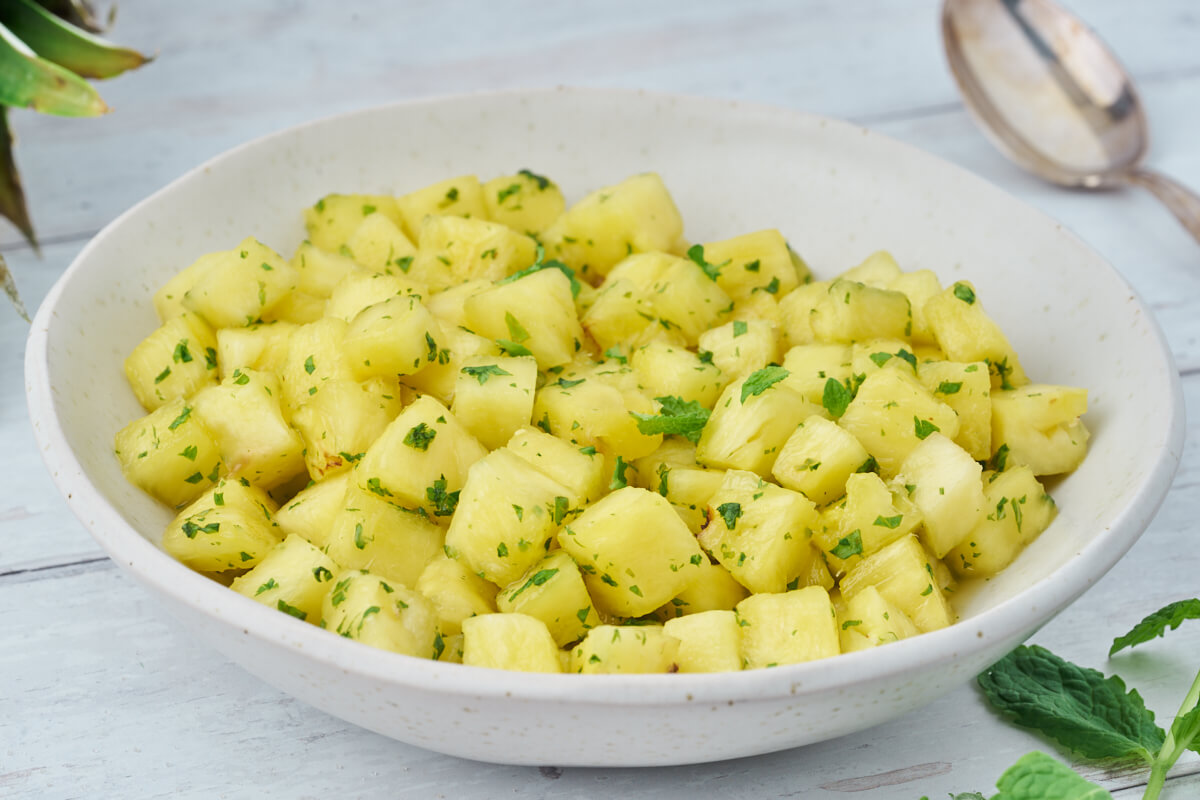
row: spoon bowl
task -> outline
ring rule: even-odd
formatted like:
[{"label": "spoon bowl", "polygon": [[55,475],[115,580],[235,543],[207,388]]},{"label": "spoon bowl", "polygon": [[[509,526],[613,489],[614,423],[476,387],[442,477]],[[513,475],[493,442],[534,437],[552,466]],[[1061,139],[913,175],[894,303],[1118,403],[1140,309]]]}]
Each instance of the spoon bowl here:
[{"label": "spoon bowl", "polygon": [[1153,191],[1200,242],[1200,198],[1176,181],[1140,166],[1150,143],[1148,125],[1141,101],[1128,74],[1102,40],[1073,15],[1049,0],[944,0],[941,23],[947,59],[970,113],[997,147],[1026,170],[1056,184],[1076,188],[1097,189],[1136,184]]}]

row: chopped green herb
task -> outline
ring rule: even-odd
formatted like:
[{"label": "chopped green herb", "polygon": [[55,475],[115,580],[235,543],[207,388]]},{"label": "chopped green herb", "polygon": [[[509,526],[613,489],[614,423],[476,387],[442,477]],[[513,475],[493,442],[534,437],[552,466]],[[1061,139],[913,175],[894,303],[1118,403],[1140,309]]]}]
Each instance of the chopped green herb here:
[{"label": "chopped green herb", "polygon": [[518,596],[530,587],[543,585],[557,574],[559,570],[556,567],[551,569],[542,569],[537,572],[509,596],[509,602],[513,601]]},{"label": "chopped green herb", "polygon": [[975,293],[969,285],[961,282],[956,282],[953,287],[953,295],[960,300],[970,305],[975,303],[976,299]]},{"label": "chopped green herb", "polygon": [[855,530],[845,537],[840,539],[837,545],[829,552],[836,557],[844,560],[856,555],[861,555],[863,551],[863,544],[861,534],[859,530]]},{"label": "chopped green herb", "polygon": [[663,396],[655,398],[660,405],[660,412],[656,415],[651,415],[629,412],[637,421],[638,431],[644,435],[669,434],[684,436],[689,442],[697,443],[711,413],[697,401],[685,401],[677,396]]},{"label": "chopped green herb", "polygon": [[853,398],[851,391],[845,384],[835,378],[828,378],[825,383],[822,400],[822,405],[835,420],[843,416]]},{"label": "chopped green herb", "polygon": [[475,378],[480,385],[484,385],[492,377],[511,376],[511,373],[496,365],[492,364],[477,366],[468,366],[461,369],[462,373]]},{"label": "chopped green herb", "polygon": [[438,431],[421,422],[408,431],[403,440],[403,444],[421,451],[427,451],[430,444],[436,437]]},{"label": "chopped green herb", "polygon": [[768,366],[756,371],[746,378],[741,389],[741,403],[744,404],[749,397],[760,395],[772,386],[790,375],[787,369],[777,366]]},{"label": "chopped green herb", "polygon": [[610,490],[615,490],[628,486],[626,478],[626,472],[629,466],[618,454],[616,461],[615,468],[609,486]]},{"label": "chopped green herb", "polygon": [[734,530],[738,519],[742,516],[743,511],[740,503],[729,502],[721,504],[716,508],[717,512],[722,518],[727,529]]},{"label": "chopped green herb", "polygon": [[915,433],[918,438],[923,440],[933,433],[940,431],[940,428],[931,421],[923,420],[918,417],[914,416],[914,425]]}]

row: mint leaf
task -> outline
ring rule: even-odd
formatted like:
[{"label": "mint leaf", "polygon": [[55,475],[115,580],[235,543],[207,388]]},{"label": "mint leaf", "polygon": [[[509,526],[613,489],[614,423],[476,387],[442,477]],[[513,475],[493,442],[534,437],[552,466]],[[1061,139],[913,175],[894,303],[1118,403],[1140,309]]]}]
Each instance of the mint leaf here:
[{"label": "mint leaf", "polygon": [[1171,735],[1180,748],[1180,754],[1184,748],[1200,753],[1200,706],[1193,708],[1187,713],[1177,717],[1171,727]]},{"label": "mint leaf", "polygon": [[924,420],[914,416],[914,428],[916,436],[920,439],[923,440],[933,433],[940,431],[939,427],[930,421]]},{"label": "mint leaf", "polygon": [[512,341],[519,343],[523,343],[529,339],[530,335],[517,319],[509,312],[505,312],[505,321]]},{"label": "mint leaf", "polygon": [[676,396],[665,396],[655,398],[661,407],[659,415],[650,415],[630,412],[637,421],[638,431],[644,435],[667,434],[681,435],[694,444],[698,442],[702,431],[708,420],[711,412],[696,401],[686,401]]},{"label": "mint leaf", "polygon": [[511,373],[496,365],[492,364],[477,366],[466,366],[461,369],[462,373],[472,377],[476,378],[479,384],[483,385],[488,381],[490,377],[511,376]]},{"label": "mint leaf", "polygon": [[[577,298],[582,287],[575,275],[575,271],[564,263],[557,260],[544,261],[544,246],[539,243],[537,246],[535,263],[504,278],[496,281],[496,285],[511,283],[527,276],[545,269],[559,269],[569,280],[572,296]],[[498,202],[503,202],[503,196]]]},{"label": "mint leaf", "polygon": [[855,530],[847,536],[839,540],[838,544],[829,552],[836,557],[844,560],[856,555],[861,555],[863,552],[863,544],[860,530]]},{"label": "mint leaf", "polygon": [[716,508],[717,512],[722,518],[727,529],[734,530],[738,519],[742,516],[743,512],[740,503],[733,503],[731,502],[722,504]]},{"label": "mint leaf", "polygon": [[1106,678],[1098,671],[1077,666],[1038,646],[1020,646],[980,675],[978,682],[986,697],[995,709],[1017,725],[1037,731],[1080,755],[1093,759],[1118,759],[1136,757],[1149,764],[1163,743],[1165,734],[1155,723],[1153,712],[1148,710],[1136,690],[1127,692],[1124,682],[1117,676]]},{"label": "mint leaf", "polygon": [[834,419],[838,419],[844,414],[853,398],[851,392],[842,382],[832,378],[828,378],[824,388],[822,404]]},{"label": "mint leaf", "polygon": [[760,395],[773,385],[789,376],[790,372],[782,367],[776,366],[769,366],[758,370],[745,379],[741,389],[741,403],[745,403],[750,396]]},{"label": "mint leaf", "polygon": [[1078,775],[1073,769],[1044,753],[1035,751],[1025,755],[1006,771],[997,782],[997,787],[1001,791],[991,800],[1113,800],[1109,792]]},{"label": "mint leaf", "polygon": [[1200,599],[1193,598],[1172,603],[1147,616],[1127,633],[1114,639],[1109,652],[1110,657],[1122,649],[1148,642],[1157,637],[1164,636],[1168,628],[1174,630],[1187,620],[1200,619]]},{"label": "mint leaf", "polygon": [[705,260],[704,246],[699,243],[690,247],[686,254],[688,259],[698,266],[712,281],[716,282],[720,273],[720,269],[730,262],[726,262],[720,265],[713,265]]}]

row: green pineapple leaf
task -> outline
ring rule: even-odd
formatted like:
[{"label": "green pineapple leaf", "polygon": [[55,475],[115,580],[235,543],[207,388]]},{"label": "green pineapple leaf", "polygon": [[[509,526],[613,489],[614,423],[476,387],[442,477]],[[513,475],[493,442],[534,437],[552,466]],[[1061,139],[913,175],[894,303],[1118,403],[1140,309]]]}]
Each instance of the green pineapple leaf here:
[{"label": "green pineapple leaf", "polygon": [[110,78],[146,63],[152,59],[134,50],[117,46],[57,17],[31,0],[10,0],[0,4],[0,22],[39,56],[86,78]]},{"label": "green pineapple leaf", "polygon": [[0,104],[15,107],[26,107],[42,113],[71,117],[96,116],[106,113],[109,109],[94,88],[82,78],[70,71],[38,56],[11,31],[0,23]]}]

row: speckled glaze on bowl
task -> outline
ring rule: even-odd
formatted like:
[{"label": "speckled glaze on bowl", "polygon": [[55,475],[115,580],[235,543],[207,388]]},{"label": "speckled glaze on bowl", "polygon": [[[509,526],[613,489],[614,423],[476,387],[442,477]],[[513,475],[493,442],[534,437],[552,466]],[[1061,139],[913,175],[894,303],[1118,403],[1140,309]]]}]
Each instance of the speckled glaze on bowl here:
[{"label": "speckled glaze on bowl", "polygon": [[[1037,629],[1103,575],[1143,532],[1168,490],[1183,445],[1183,409],[1179,379],[1160,331],[1142,301],[1105,261],[1058,224],[959,168],[853,125],[789,111],[713,100],[622,91],[562,89],[457,97],[382,107],[305,124],[241,146],[195,169],[128,211],[94,238],[55,286],[36,315],[27,350],[26,376],[31,417],[44,458],[68,504],[117,563],[144,585],[189,629],[260,678],[330,713],[401,741],[468,758],[517,764],[658,765],[709,761],[785,749],[858,731],[918,707],[965,681]],[[571,198],[639,171],[659,171],[679,203],[691,241],[705,241],[765,227],[779,227],[820,276],[833,275],[881,247],[891,250],[905,269],[932,268],[944,282],[968,276],[1036,379],[1080,385],[1091,391],[1092,452],[1079,470],[1053,487],[1062,513],[1004,574],[959,596],[960,624],[916,639],[823,661],[752,672],[707,675],[549,676],[487,671],[375,651],[262,606],[188,570],[159,549],[160,536],[170,514],[124,481],[111,450],[113,432],[142,413],[121,373],[122,358],[156,326],[152,290],[203,252],[229,248],[249,234],[288,254],[304,237],[299,210],[329,191],[404,192],[452,175],[475,173],[487,177],[526,167],[554,176]]]}]

